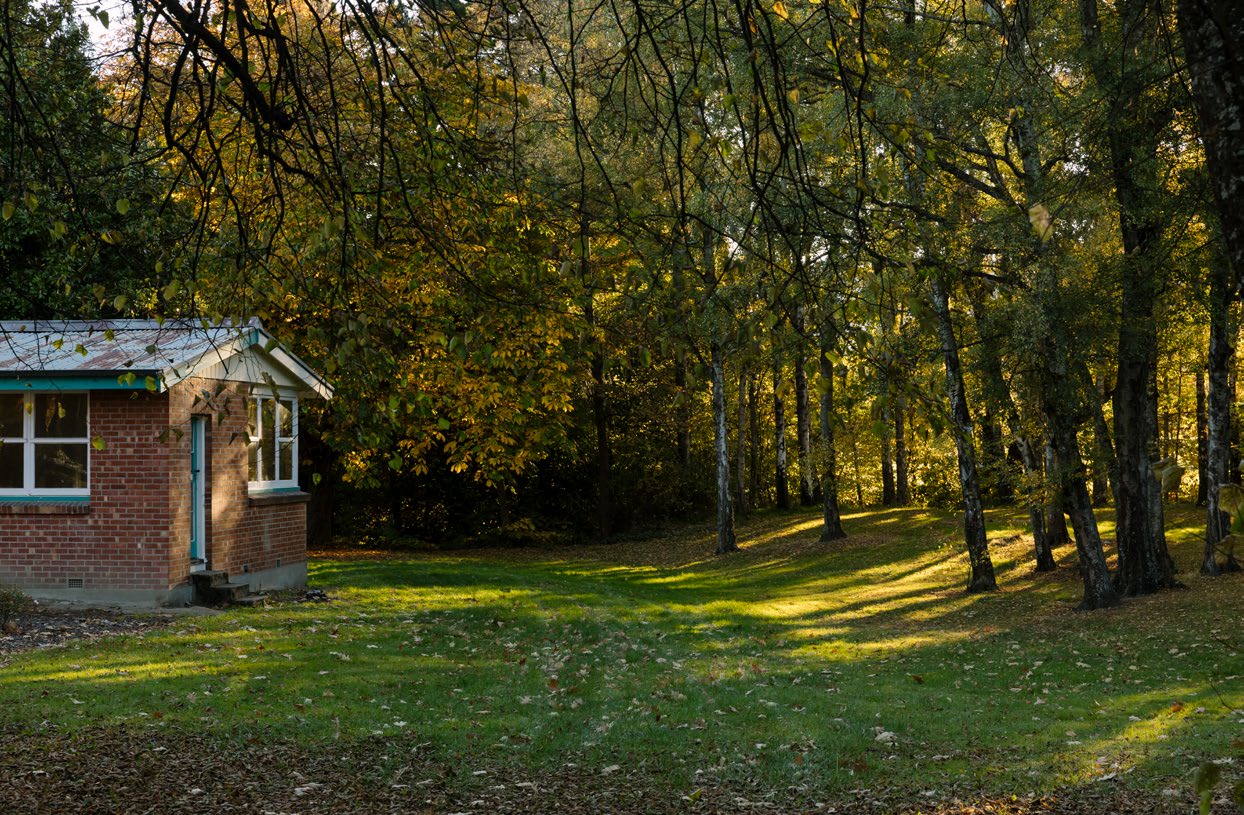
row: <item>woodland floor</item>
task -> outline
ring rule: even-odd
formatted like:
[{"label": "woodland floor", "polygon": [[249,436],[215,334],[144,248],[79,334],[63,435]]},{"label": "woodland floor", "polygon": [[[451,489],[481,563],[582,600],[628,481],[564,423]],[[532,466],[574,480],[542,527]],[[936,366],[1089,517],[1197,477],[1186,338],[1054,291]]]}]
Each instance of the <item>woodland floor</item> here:
[{"label": "woodland floor", "polygon": [[17,813],[253,812],[602,813],[1187,813],[1195,810],[1194,774],[1205,761],[1219,761],[1223,774],[1213,811],[1233,812],[1227,796],[1244,756],[1244,576],[1204,579],[1194,573],[1199,510],[1173,510],[1170,539],[1187,588],[1091,614],[1074,610],[1079,591],[1070,547],[1060,551],[1060,572],[1036,577],[1014,512],[990,512],[991,541],[1003,591],[979,597],[961,592],[964,566],[953,515],[915,509],[862,513],[847,518],[849,540],[822,546],[813,513],[762,513],[740,526],[743,553],[712,558],[710,528],[691,528],[647,541],[572,549],[524,549],[402,555],[357,550],[319,554],[311,565],[312,583],[334,597],[326,604],[283,603],[204,618],[61,617],[58,645],[15,650],[0,637],[0,808]]}]

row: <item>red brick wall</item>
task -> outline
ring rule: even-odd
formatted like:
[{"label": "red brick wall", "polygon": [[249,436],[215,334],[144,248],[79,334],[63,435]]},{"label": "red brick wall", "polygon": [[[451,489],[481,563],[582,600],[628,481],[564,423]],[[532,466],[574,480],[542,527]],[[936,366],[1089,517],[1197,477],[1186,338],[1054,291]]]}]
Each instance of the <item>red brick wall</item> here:
[{"label": "red brick wall", "polygon": [[195,380],[177,384],[166,394],[97,391],[90,394],[91,435],[104,439],[104,450],[90,450],[91,490],[89,505],[0,504],[0,581],[28,588],[66,589],[66,578],[82,578],[87,591],[108,589],[162,592],[186,583],[189,577],[190,499],[189,455],[191,414],[207,418],[207,555],[211,566],[240,579],[245,565],[251,573],[306,562],[306,504],[251,498],[247,491],[244,386],[229,384],[223,391],[215,381]]},{"label": "red brick wall", "polygon": [[89,412],[92,437],[103,438],[104,450],[90,449],[90,506],[13,505],[0,503],[0,581],[31,588],[66,589],[66,578],[83,578],[85,589],[167,590],[169,586],[167,565],[173,538],[168,501],[170,476],[177,450],[156,440],[168,423],[168,397],[141,392],[99,391],[91,393]]},{"label": "red brick wall", "polygon": [[[206,380],[190,380],[172,388],[172,414],[184,424],[188,439],[190,414],[207,416],[207,462],[208,472],[207,553],[211,568],[229,571],[231,579],[242,580],[245,567],[250,573],[306,562],[306,507],[303,502],[281,503],[282,499],[255,499],[248,495],[247,478],[245,386],[231,384],[221,391],[217,382]],[[174,493],[173,508],[176,530],[186,536],[186,551],[189,545],[189,492],[183,502]],[[175,563],[173,577],[187,578],[175,568],[187,565]]]}]

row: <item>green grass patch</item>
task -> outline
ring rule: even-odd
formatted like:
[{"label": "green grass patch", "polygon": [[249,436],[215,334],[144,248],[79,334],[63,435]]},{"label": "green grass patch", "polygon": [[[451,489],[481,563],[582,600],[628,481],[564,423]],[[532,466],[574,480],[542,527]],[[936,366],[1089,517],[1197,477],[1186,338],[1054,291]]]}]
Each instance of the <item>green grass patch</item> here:
[{"label": "green grass patch", "polygon": [[639,769],[677,794],[716,784],[805,789],[831,796],[875,784],[916,793],[964,784],[985,794],[1039,793],[1105,780],[1141,789],[1190,788],[1194,769],[1205,759],[1237,757],[1244,726],[1241,576],[1204,579],[1191,572],[1199,561],[1200,510],[1172,509],[1170,538],[1187,590],[1134,600],[1106,612],[1076,612],[1080,588],[1071,547],[1058,552],[1063,567],[1053,575],[1031,574],[1030,543],[1015,512],[990,512],[990,536],[1003,591],[988,595],[965,595],[966,568],[955,515],[922,510],[862,512],[845,518],[852,538],[830,546],[817,543],[817,517],[806,513],[761,513],[740,526],[743,553],[714,558],[709,528],[627,546],[403,556],[341,556],[313,560],[310,581],[338,599],[329,605],[291,604],[179,621],[167,630],[15,655],[0,671],[0,725],[34,730],[42,725],[206,729],[225,738],[275,738],[308,745],[387,739],[406,741],[465,774],[479,770],[551,772],[572,763],[589,773],[608,773],[615,765]]}]

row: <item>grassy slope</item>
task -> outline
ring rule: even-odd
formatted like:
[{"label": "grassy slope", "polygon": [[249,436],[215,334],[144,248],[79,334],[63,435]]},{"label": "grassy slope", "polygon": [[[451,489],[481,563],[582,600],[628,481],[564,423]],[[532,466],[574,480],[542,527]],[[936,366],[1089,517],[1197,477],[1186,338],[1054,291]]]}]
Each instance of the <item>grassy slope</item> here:
[{"label": "grassy slope", "polygon": [[[708,529],[624,547],[316,560],[311,581],[340,599],[330,605],[288,605],[184,622],[148,635],[16,656],[0,670],[0,725],[35,730],[44,722],[146,728],[211,728],[219,734],[285,738],[311,745],[391,735],[460,770],[554,771],[570,762],[596,774],[617,765],[660,779],[673,796],[720,784],[836,796],[866,785],[943,795],[957,786],[993,795],[1074,787],[1111,774],[1133,789],[1188,788],[1199,761],[1236,754],[1244,729],[1244,667],[1241,576],[1207,580],[1185,573],[1189,590],[1136,600],[1106,612],[1076,612],[1079,590],[1070,547],[1058,553],[1065,567],[1052,577],[1030,575],[1028,545],[1013,514],[990,513],[990,534],[1003,591],[986,597],[961,592],[966,569],[953,516],[918,509],[848,515],[849,541],[828,547],[817,544],[813,514],[764,514],[742,525],[743,554],[713,559]],[[1186,572],[1196,564],[1198,511],[1171,513],[1176,560]]]}]

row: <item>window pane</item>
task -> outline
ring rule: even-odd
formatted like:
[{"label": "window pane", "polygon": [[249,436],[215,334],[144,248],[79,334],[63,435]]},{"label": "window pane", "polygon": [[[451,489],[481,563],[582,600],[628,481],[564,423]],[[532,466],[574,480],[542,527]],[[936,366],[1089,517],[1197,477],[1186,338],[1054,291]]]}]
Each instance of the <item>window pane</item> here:
[{"label": "window pane", "polygon": [[24,435],[23,428],[24,406],[24,395],[20,394],[0,394],[0,437],[11,437],[20,438]]},{"label": "window pane", "polygon": [[85,438],[87,434],[87,407],[88,399],[86,394],[35,394],[35,437],[52,438]]},{"label": "window pane", "polygon": [[280,444],[279,468],[279,480],[291,480],[295,477],[293,457],[293,441],[288,442],[284,442]]},{"label": "window pane", "polygon": [[292,437],[293,433],[293,404],[292,400],[280,400],[279,433],[280,436],[286,438]]},{"label": "window pane", "polygon": [[276,439],[272,436],[266,436],[260,441],[261,451],[261,463],[262,475],[259,480],[270,481],[276,479],[275,470],[276,458],[275,454],[276,450]]},{"label": "window pane", "polygon": [[247,399],[247,433],[249,437],[253,439],[258,437],[257,408],[257,400],[253,399]]},{"label": "window pane", "polygon": [[275,437],[275,403],[270,399],[262,399],[260,404],[262,427],[262,436],[267,437]]},{"label": "window pane", "polygon": [[6,444],[0,443],[0,489],[19,489],[24,487],[23,478],[23,453],[24,445],[20,443],[10,443]]},{"label": "window pane", "polygon": [[259,480],[259,471],[258,460],[259,446],[258,442],[250,442],[247,447],[248,465],[248,480],[253,482]]},{"label": "window pane", "polygon": [[87,444],[36,444],[35,449],[35,487],[41,489],[82,489],[87,487]]}]

